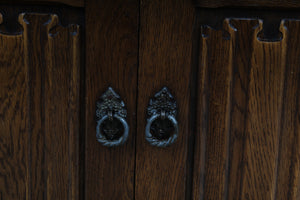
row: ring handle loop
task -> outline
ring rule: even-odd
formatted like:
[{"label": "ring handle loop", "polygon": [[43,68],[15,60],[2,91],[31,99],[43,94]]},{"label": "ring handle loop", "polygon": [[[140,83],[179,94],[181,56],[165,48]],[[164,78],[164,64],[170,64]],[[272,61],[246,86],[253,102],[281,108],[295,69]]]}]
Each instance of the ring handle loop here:
[{"label": "ring handle loop", "polygon": [[108,119],[110,118],[108,117],[110,116],[106,115],[99,120],[97,121],[96,134],[97,139],[102,145],[110,147],[117,146],[124,144],[128,137],[129,129],[129,127],[125,119],[115,114],[112,117],[118,120],[123,125],[124,131],[122,135],[122,136],[115,140],[108,140],[105,136],[101,131],[101,127],[102,123]]},{"label": "ring handle loop", "polygon": [[145,132],[146,138],[146,139],[151,145],[159,147],[165,147],[170,145],[174,143],[176,140],[177,139],[179,130],[177,120],[171,115],[167,115],[166,117],[172,124],[175,130],[173,135],[168,138],[169,139],[162,140],[155,137],[151,134],[150,129],[153,122],[158,119],[161,118],[161,115],[157,114],[152,116],[148,119]]}]

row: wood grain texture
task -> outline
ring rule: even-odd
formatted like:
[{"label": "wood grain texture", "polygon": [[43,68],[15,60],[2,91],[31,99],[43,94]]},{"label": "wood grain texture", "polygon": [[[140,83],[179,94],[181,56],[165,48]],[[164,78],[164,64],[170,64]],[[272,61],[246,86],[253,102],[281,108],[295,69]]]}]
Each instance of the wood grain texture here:
[{"label": "wood grain texture", "polygon": [[300,3],[299,1],[291,0],[240,0],[236,1],[232,0],[194,0],[196,6],[209,8],[228,7],[262,7],[281,8],[298,8],[300,7]]},{"label": "wood grain texture", "polygon": [[12,0],[14,1],[6,0],[1,0],[2,3],[17,4],[36,4],[52,4],[53,6],[53,3],[60,4],[64,4],[69,6],[80,7],[84,7],[84,0]]},{"label": "wood grain texture", "polygon": [[299,147],[299,116],[299,90],[298,41],[294,39],[299,30],[299,21],[282,22],[280,28],[284,38],[280,41],[274,42],[259,41],[257,37],[263,26],[262,21],[241,19],[225,20],[223,30],[203,29],[200,43],[198,83],[197,130],[195,141],[193,199],[260,199],[264,200],[279,199],[299,199]]},{"label": "wood grain texture", "polygon": [[[139,0],[120,0],[116,1],[96,0],[88,0],[86,3],[86,94],[86,127],[85,131],[86,137],[86,155],[85,199],[134,199],[134,174],[135,152],[136,116],[137,73],[138,47],[138,24]],[[105,92],[110,85],[120,96],[126,105],[128,115],[126,120],[129,126],[129,136],[127,142],[121,146],[110,148],[102,146],[96,139],[96,123],[95,118],[96,106],[96,102],[103,92]]]},{"label": "wood grain texture", "polygon": [[59,25],[58,17],[52,14],[51,19],[47,27],[47,36],[48,42],[45,51],[45,61],[46,65],[45,72],[45,82],[44,89],[45,95],[44,99],[45,111],[45,141],[46,159],[47,183],[47,199],[79,199],[79,122],[79,114],[80,104],[79,99],[80,79],[80,39],[79,28],[76,24],[65,28]]},{"label": "wood grain texture", "polygon": [[[136,167],[135,200],[151,199],[155,200],[160,199],[185,199],[186,192],[187,166],[188,139],[191,133],[190,128],[190,93],[189,82],[191,74],[191,68],[192,34],[194,19],[194,8],[191,2],[182,0],[176,1],[158,1],[142,0],[140,11],[141,15],[140,28],[140,43],[138,95],[138,114],[136,154]],[[145,140],[146,112],[150,98],[164,86],[168,87],[176,100],[178,108],[178,114],[177,119],[179,126],[179,135],[177,141],[173,144],[166,148],[153,147]]]},{"label": "wood grain texture", "polygon": [[[28,169],[29,165],[28,153],[29,143],[29,128],[28,124],[29,120],[28,109],[29,102],[28,95],[28,68],[24,64],[24,45],[22,35],[9,36],[0,34],[0,103],[0,183],[0,199],[23,199],[28,198],[29,184],[29,173]],[[1,23],[2,21],[2,14],[1,16]]]},{"label": "wood grain texture", "polygon": [[300,86],[300,68],[299,64],[300,50],[300,42],[297,36],[300,31],[300,21],[286,21],[284,24],[288,31],[287,34],[288,41],[287,42],[287,53],[285,74],[285,78],[283,100],[283,107],[281,124],[279,154],[279,159],[277,176],[278,176],[276,188],[277,188],[276,195],[277,199],[288,199],[295,200],[300,198],[300,152],[299,148],[300,144],[300,123],[299,119],[300,100],[299,96]]},{"label": "wood grain texture", "polygon": [[24,65],[28,67],[28,77],[29,81],[28,85],[29,95],[29,106],[28,110],[30,118],[29,125],[30,131],[29,135],[30,145],[29,149],[30,163],[34,168],[28,166],[30,178],[29,186],[30,185],[29,195],[30,197],[43,200],[46,186],[45,181],[46,176],[45,171],[46,164],[45,163],[45,146],[44,123],[44,93],[43,89],[44,81],[44,73],[43,71],[45,66],[40,67],[45,58],[44,48],[46,44],[46,39],[47,37],[46,28],[42,25],[49,20],[49,16],[43,15],[39,17],[28,16],[20,15],[18,20],[24,29],[24,41],[25,51],[24,55],[19,55],[20,57],[24,56],[25,61]]},{"label": "wood grain texture", "polygon": [[[201,143],[201,139],[205,139],[204,143],[198,144],[196,141],[195,160],[196,169],[200,166],[201,162],[205,161],[205,165],[202,173],[205,173],[204,183],[200,177],[194,178],[201,181],[193,184],[203,189],[202,194],[204,199],[223,199],[227,194],[227,182],[228,160],[229,139],[230,125],[231,95],[232,69],[232,64],[233,38],[230,37],[229,33],[230,29],[228,25],[229,21],[227,19],[224,23],[224,30],[220,30],[216,31],[210,28],[206,28],[202,30],[204,37],[201,41],[201,50],[202,54],[208,57],[201,57],[201,64],[200,77],[205,79],[200,81],[200,94],[203,104],[205,101],[206,107],[204,108],[199,105],[200,110],[199,117],[204,117],[204,119],[200,119],[199,128],[206,132],[199,132],[203,136],[197,135],[195,140]],[[206,112],[208,115],[204,115],[200,112]],[[195,176],[199,176],[199,174],[195,174]],[[202,125],[206,128],[201,128]],[[198,184],[205,184],[202,186]],[[194,195],[201,195],[199,193]],[[197,159],[199,157],[202,159]]]},{"label": "wood grain texture", "polygon": [[[1,131],[1,140],[3,144],[0,148],[2,162],[1,175],[1,199],[78,199],[79,180],[78,161],[79,107],[79,81],[80,57],[78,52],[79,44],[78,27],[63,28],[59,26],[57,17],[53,15],[31,14],[23,14],[19,16],[19,21],[25,31],[20,35],[8,35],[1,39],[3,49],[0,60],[3,67],[0,75],[6,76],[1,79],[1,97],[6,103],[1,104],[2,112]],[[60,28],[59,33],[56,32],[56,28]]]},{"label": "wood grain texture", "polygon": [[26,14],[20,16],[19,19],[24,28],[24,40],[26,52],[26,65],[29,66],[30,80],[30,122],[31,134],[30,138],[31,144],[30,153],[31,197],[34,199],[52,198],[65,199],[78,199],[78,188],[79,174],[78,170],[79,144],[78,138],[79,134],[79,71],[80,67],[79,42],[79,31],[76,25],[65,28],[60,26],[56,15],[38,14]]},{"label": "wood grain texture", "polygon": [[[286,43],[285,30],[282,24],[280,29],[283,34],[283,40],[276,42],[261,42],[254,38],[253,45],[253,51],[251,59],[251,66],[249,88],[248,87],[249,97],[247,108],[248,113],[247,118],[245,134],[244,157],[244,176],[242,182],[242,199],[259,199],[263,200],[275,198],[275,190],[278,156],[278,149],[280,129],[281,114],[283,102],[282,103],[283,90],[285,61],[286,55]],[[255,36],[262,28],[262,21],[256,31]]]},{"label": "wood grain texture", "polygon": [[230,134],[229,157],[229,163],[230,169],[228,173],[228,199],[239,199],[241,194],[241,180],[243,176],[243,169],[244,161],[243,150],[245,143],[245,131],[247,115],[248,115],[247,106],[249,98],[248,90],[249,86],[251,65],[250,59],[253,51],[253,40],[256,36],[255,31],[259,23],[257,20],[230,20],[230,24],[232,28],[231,34],[234,45],[233,56],[233,62],[232,71],[233,69],[232,86],[231,111],[231,120],[230,124],[231,128]]}]

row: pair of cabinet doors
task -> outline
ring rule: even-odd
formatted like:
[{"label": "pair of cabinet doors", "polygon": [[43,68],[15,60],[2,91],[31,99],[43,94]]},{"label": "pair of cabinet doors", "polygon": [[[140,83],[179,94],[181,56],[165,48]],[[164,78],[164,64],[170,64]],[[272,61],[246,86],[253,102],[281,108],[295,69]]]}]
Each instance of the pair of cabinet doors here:
[{"label": "pair of cabinet doors", "polygon": [[[278,8],[265,10],[249,9],[244,2],[169,0],[119,0],[115,1],[101,0],[72,1],[64,0],[43,1],[22,1],[0,5],[1,21],[0,32],[0,200],[21,199],[132,199],[140,200],[177,199],[227,199],[296,200],[300,199],[300,42],[300,24],[297,3],[279,1],[275,3],[270,1],[248,2],[250,6],[259,5]],[[146,141],[145,130],[147,124],[149,100],[163,87],[168,87],[175,100],[177,107],[178,136],[176,141],[167,147],[152,146]],[[125,104],[127,112],[126,121],[129,127],[128,138],[122,146],[106,147],[97,141],[96,132],[97,122],[96,103],[109,86],[113,88]],[[279,7],[293,7],[292,11],[280,11]],[[246,8],[214,8],[223,6],[242,6]]]}]

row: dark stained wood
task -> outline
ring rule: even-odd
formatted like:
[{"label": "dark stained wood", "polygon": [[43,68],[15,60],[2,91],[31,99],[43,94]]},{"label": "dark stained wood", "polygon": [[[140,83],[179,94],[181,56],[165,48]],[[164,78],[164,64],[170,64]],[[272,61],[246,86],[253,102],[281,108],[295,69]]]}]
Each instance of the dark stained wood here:
[{"label": "dark stained wood", "polygon": [[[45,14],[22,14],[19,18],[20,25],[14,20],[18,13],[29,10],[50,13],[58,13],[65,25],[81,19],[85,0],[18,0],[13,2],[5,0],[1,12],[5,13],[5,20],[1,26],[0,41],[0,199],[108,199],[149,200],[168,199],[189,199],[202,200],[211,199],[300,200],[300,81],[300,22],[295,20],[283,20],[280,26],[283,39],[278,38],[276,23],[282,18],[298,18],[296,8],[300,8],[300,2],[277,0],[250,1],[198,0],[193,1],[179,0],[152,1],[148,0],[86,0],[86,22],[85,68],[80,68],[83,56],[80,30],[77,25],[61,26],[57,15]],[[175,143],[165,148],[153,147],[145,140],[146,114],[149,101],[163,86],[167,86],[176,99],[178,108],[179,137]],[[102,146],[96,139],[95,105],[97,100],[110,85],[126,103],[128,124],[130,128],[128,141],[122,146],[110,148]],[[195,39],[195,5],[200,7],[197,22],[219,27],[218,20],[233,11],[236,19],[225,19],[221,30],[203,26]],[[279,8],[285,10],[279,13],[270,9],[246,12],[236,11],[242,7],[256,7]],[[216,16],[209,8],[238,7],[220,10],[221,14]],[[193,54],[199,54],[199,69],[194,69]],[[264,21],[245,19],[261,15]],[[194,114],[196,114],[196,129],[193,133]],[[20,4],[25,6],[16,9],[11,5]],[[266,34],[263,42],[256,36]],[[191,44],[198,39],[197,48]],[[290,15],[286,8],[294,8]]]},{"label": "dark stained wood", "polygon": [[[137,137],[135,197],[136,200],[151,199],[155,200],[160,199],[185,199],[186,191],[186,182],[188,170],[187,166],[188,150],[188,139],[191,133],[189,124],[190,116],[190,85],[189,80],[191,76],[191,68],[192,34],[194,19],[194,8],[191,2],[183,0],[175,1],[159,1],[141,0],[140,43],[138,95],[137,126]],[[178,108],[179,137],[175,143],[166,148],[153,147],[145,140],[146,112],[150,98],[164,86],[168,87],[176,100]]]},{"label": "dark stained wood", "polygon": [[237,0],[239,1],[231,0],[194,0],[196,6],[209,8],[228,7],[262,7],[281,8],[298,8],[300,7],[300,3],[299,1],[291,0]]},{"label": "dark stained wood", "polygon": [[30,159],[31,163],[30,168],[31,187],[30,196],[34,199],[78,199],[79,183],[78,159],[79,155],[79,99],[79,81],[80,59],[79,51],[80,47],[79,42],[79,31],[77,26],[70,26],[66,28],[60,26],[56,15],[36,14],[20,15],[20,22],[24,28],[25,57],[27,66],[29,66],[30,78],[30,95],[31,103],[29,108],[30,116],[30,127],[31,131],[30,140]]},{"label": "dark stained wood", "polygon": [[232,42],[233,41],[228,32],[229,31],[228,20],[223,23],[226,30],[216,31],[210,28],[202,29],[205,36],[201,41],[201,68],[199,72],[200,76],[199,89],[200,87],[199,96],[200,102],[204,103],[205,107],[198,104],[200,121],[198,128],[198,133],[196,137],[195,156],[195,169],[201,169],[200,164],[205,165],[199,173],[205,173],[205,179],[201,178],[202,174],[195,173],[194,184],[194,199],[204,198],[205,199],[223,199],[227,194],[228,151],[229,147],[230,118],[231,104],[232,58],[233,45]]},{"label": "dark stained wood", "polygon": [[[281,29],[284,39],[278,42],[261,42],[254,38],[253,45],[253,52],[251,58],[251,66],[249,88],[248,87],[249,97],[247,108],[248,113],[246,121],[244,152],[244,164],[242,184],[242,191],[241,198],[258,199],[265,200],[275,198],[275,193],[276,177],[278,162],[278,150],[282,104],[283,88],[286,51],[286,31],[281,24]],[[256,30],[255,36],[262,28],[262,22]]]},{"label": "dark stained wood", "polygon": [[24,66],[24,43],[22,39],[22,35],[9,36],[0,34],[0,103],[0,183],[0,199],[23,199],[28,198],[29,184],[29,172],[28,168],[29,164],[28,150],[29,146],[29,132],[28,121],[29,123],[28,108],[29,103],[28,94],[28,70],[27,66]]},{"label": "dark stained wood", "polygon": [[29,166],[28,167],[30,182],[29,181],[30,190],[27,191],[32,198],[40,199],[44,199],[46,185],[45,158],[45,151],[44,108],[44,92],[42,88],[44,87],[44,71],[45,65],[43,65],[45,58],[44,48],[46,44],[47,32],[46,27],[42,25],[47,22],[50,17],[46,15],[42,15],[37,17],[26,15],[26,19],[24,15],[19,15],[19,21],[24,29],[24,43],[25,53],[19,57],[24,57],[25,61],[24,65],[28,67],[28,77],[29,81],[28,85],[29,95],[29,104],[27,110],[30,116],[29,127],[30,130],[29,137],[30,146],[28,151],[30,158],[30,163],[33,168]]},{"label": "dark stained wood", "polygon": [[[134,173],[135,151],[136,117],[137,69],[138,49],[138,24],[139,0],[120,0],[116,1],[96,0],[88,0],[86,3],[86,100],[86,127],[85,131],[86,137],[86,155],[85,199],[134,199]],[[120,96],[126,105],[127,111],[127,122],[130,128],[127,142],[122,146],[110,148],[102,146],[96,139],[96,122],[95,120],[96,102],[101,95],[110,85]]]},{"label": "dark stained wood", "polygon": [[237,19],[229,21],[225,20],[223,30],[214,30],[210,28],[203,28],[200,46],[198,82],[197,133],[195,138],[193,199],[295,199],[299,198],[299,158],[299,128],[299,72],[298,61],[298,40],[294,39],[299,31],[299,21],[289,21],[281,24],[280,29],[283,35],[283,40],[275,42],[258,41],[257,36],[262,29],[262,21]]},{"label": "dark stained wood", "polygon": [[[208,77],[207,79],[208,74],[207,63],[208,62],[207,55],[207,41],[206,43],[207,38],[200,37],[199,44],[199,66],[197,80],[197,91],[196,122],[196,132],[194,138],[195,142],[194,147],[194,164],[193,168],[194,170],[193,174],[192,197],[194,200],[198,199],[203,200],[204,190],[205,165],[206,141],[208,122],[208,94]],[[203,27],[201,27],[201,36],[203,31]]]},{"label": "dark stained wood", "polygon": [[229,154],[229,163],[230,169],[228,173],[228,199],[238,199],[241,194],[241,180],[243,176],[243,163],[244,159],[243,155],[243,151],[245,139],[245,128],[247,116],[247,107],[249,96],[248,91],[250,78],[249,75],[252,66],[250,60],[253,50],[253,40],[256,36],[255,28],[257,27],[259,22],[256,20],[231,20],[230,22],[232,27],[231,36],[234,44],[233,57],[232,97],[231,102],[231,123]]},{"label": "dark stained wood", "polygon": [[32,5],[41,4],[54,4],[52,3],[60,4],[64,4],[69,6],[80,7],[84,7],[84,0],[12,0],[14,1],[8,0],[2,0],[1,3],[18,4],[34,4]]},{"label": "dark stained wood", "polygon": [[53,14],[47,28],[48,43],[45,49],[45,61],[46,65],[45,72],[45,84],[44,88],[45,92],[44,102],[45,108],[45,141],[46,159],[47,187],[47,199],[79,199],[79,165],[78,161],[79,157],[79,112],[80,106],[79,102],[80,74],[80,50],[79,27],[75,25],[64,28],[58,24],[58,17]]},{"label": "dark stained wood", "polygon": [[300,144],[300,120],[299,116],[300,102],[300,68],[299,64],[300,50],[300,42],[297,36],[300,31],[300,25],[299,21],[286,21],[284,24],[288,30],[287,35],[288,40],[287,45],[286,65],[283,102],[280,137],[279,142],[280,142],[279,151],[278,175],[276,189],[277,187],[276,195],[277,199],[288,199],[295,200],[300,198],[300,152],[299,148]]},{"label": "dark stained wood", "polygon": [[31,14],[23,14],[19,16],[19,21],[25,31],[20,35],[1,35],[1,55],[0,59],[1,81],[1,108],[1,141],[0,145],[1,159],[0,198],[6,199],[78,199],[79,183],[78,159],[79,149],[79,75],[80,63],[78,26],[72,26],[65,28],[59,26],[57,17],[53,15]]}]

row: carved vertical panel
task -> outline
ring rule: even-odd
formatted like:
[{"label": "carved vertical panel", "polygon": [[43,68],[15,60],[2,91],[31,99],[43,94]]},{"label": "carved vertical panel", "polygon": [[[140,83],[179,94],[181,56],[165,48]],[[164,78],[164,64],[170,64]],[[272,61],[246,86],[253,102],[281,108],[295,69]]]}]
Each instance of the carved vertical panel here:
[{"label": "carved vertical panel", "polygon": [[[199,93],[204,104],[205,100],[206,107],[197,114],[202,115],[203,110],[207,108],[207,115],[203,116],[199,116],[202,122],[198,124],[204,126],[201,132],[203,134],[203,138],[196,137],[199,142],[204,140],[202,144],[196,144],[196,155],[202,158],[196,160],[195,164],[198,168],[200,164],[196,162],[205,162],[203,169],[205,174],[205,184],[201,186],[204,199],[221,199],[227,194],[227,184],[228,158],[230,123],[231,97],[232,65],[232,59],[234,35],[230,35],[231,29],[229,26],[229,20],[224,21],[224,30],[214,30],[208,27],[202,30],[203,36],[204,36],[201,41],[201,52],[206,56],[201,58],[201,64],[200,77],[204,79],[201,84]],[[197,154],[197,153],[203,149],[202,155]],[[200,183],[193,183],[197,185]],[[197,106],[201,108],[201,105]]]},{"label": "carved vertical panel", "polygon": [[[283,40],[276,42],[264,42],[254,39],[252,56],[248,58],[251,60],[250,80],[248,90],[249,91],[247,110],[248,112],[245,132],[243,180],[241,181],[242,187],[242,191],[241,198],[260,199],[274,199],[275,191],[278,155],[278,142],[280,131],[281,118],[284,75],[284,71],[286,63],[286,40],[285,29],[281,23],[281,31],[283,35]],[[260,22],[259,26],[256,30],[255,35],[262,29],[262,23]]]},{"label": "carved vertical panel", "polygon": [[258,20],[229,20],[233,31],[230,33],[234,35],[233,66],[232,88],[231,111],[231,121],[230,123],[231,129],[230,133],[229,156],[228,164],[230,168],[228,175],[228,199],[236,199],[240,198],[241,188],[241,180],[243,176],[243,163],[244,159],[243,155],[243,151],[245,143],[245,134],[246,120],[248,115],[247,108],[249,97],[248,91],[250,78],[249,74],[252,66],[250,60],[253,50],[253,39],[256,39],[255,31],[258,24]]},{"label": "carved vertical panel", "polygon": [[43,15],[38,17],[19,15],[19,21],[24,28],[23,39],[25,51],[25,55],[18,55],[25,58],[25,64],[28,68],[28,72],[29,80],[28,84],[29,96],[29,101],[28,110],[30,117],[29,125],[30,129],[29,135],[30,141],[29,153],[30,159],[30,165],[35,167],[33,168],[28,166],[30,181],[28,184],[30,185],[29,196],[34,198],[41,199],[45,197],[46,177],[46,173],[45,169],[46,165],[45,160],[45,150],[44,109],[44,73],[45,65],[42,64],[45,59],[45,55],[44,48],[46,44],[47,33],[45,25],[50,20],[49,16]]},{"label": "carved vertical panel", "polygon": [[51,15],[51,20],[47,26],[47,44],[45,50],[45,83],[44,87],[45,93],[44,101],[45,109],[45,144],[46,154],[47,188],[47,199],[79,199],[79,186],[78,182],[79,168],[78,164],[79,154],[79,103],[79,92],[80,84],[79,79],[80,75],[79,28],[77,25],[71,25],[67,27],[60,26],[56,15]]},{"label": "carved vertical panel", "polygon": [[[28,74],[28,67],[25,63],[24,51],[24,42],[23,35],[5,35],[0,32],[0,105],[0,199],[24,199],[29,197],[28,193],[30,188],[29,183],[29,160],[28,149],[30,145],[29,118],[29,105]],[[2,14],[0,18],[2,20]]]},{"label": "carved vertical panel", "polygon": [[202,36],[200,40],[200,49],[198,81],[198,106],[197,129],[194,159],[194,172],[193,199],[258,199],[267,200],[276,198],[281,199],[299,199],[299,162],[300,158],[299,143],[299,83],[298,50],[299,43],[296,36],[299,31],[299,21],[289,21],[280,23],[280,31],[283,37],[278,41],[260,41],[258,37],[263,28],[262,21],[241,19],[227,19],[222,30],[214,30],[210,28],[202,28]]},{"label": "carved vertical panel", "polygon": [[300,22],[298,21],[287,20],[284,24],[287,30],[287,49],[286,60],[284,90],[282,104],[283,103],[280,128],[279,148],[278,167],[276,189],[276,199],[287,199],[296,200],[300,199],[300,127],[300,64],[299,60],[300,56],[300,42],[299,38],[300,30]]},{"label": "carved vertical panel", "polygon": [[0,149],[2,160],[0,184],[0,199],[78,199],[79,189],[78,183],[79,131],[79,80],[80,58],[79,31],[78,26],[72,26],[65,28],[59,25],[57,16],[42,14],[20,14],[19,21],[24,31],[19,35],[0,35],[2,44],[0,48],[1,54],[0,60],[2,64],[0,68],[1,72],[0,96],[6,103],[1,105],[1,136]]}]

